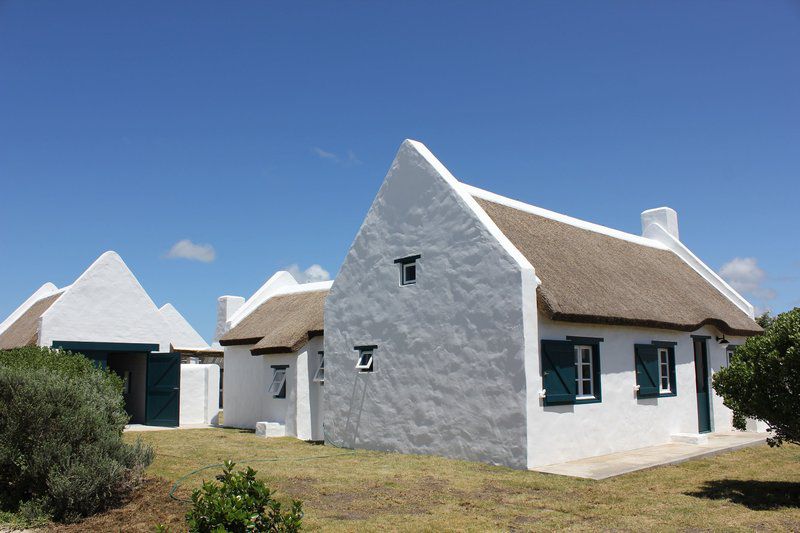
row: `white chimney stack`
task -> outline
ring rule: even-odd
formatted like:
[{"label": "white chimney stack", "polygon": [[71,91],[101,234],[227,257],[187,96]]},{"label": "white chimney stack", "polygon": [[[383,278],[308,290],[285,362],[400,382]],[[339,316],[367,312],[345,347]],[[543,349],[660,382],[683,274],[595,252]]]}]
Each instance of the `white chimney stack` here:
[{"label": "white chimney stack", "polygon": [[222,296],[218,298],[216,330],[214,337],[215,342],[228,331],[227,323],[235,312],[245,303],[245,298],[238,296]]},{"label": "white chimney stack", "polygon": [[674,209],[667,207],[661,207],[647,210],[641,213],[642,233],[644,237],[652,238],[658,240],[659,232],[654,226],[658,226],[662,230],[672,236],[675,240],[679,240],[679,233],[677,213]]}]

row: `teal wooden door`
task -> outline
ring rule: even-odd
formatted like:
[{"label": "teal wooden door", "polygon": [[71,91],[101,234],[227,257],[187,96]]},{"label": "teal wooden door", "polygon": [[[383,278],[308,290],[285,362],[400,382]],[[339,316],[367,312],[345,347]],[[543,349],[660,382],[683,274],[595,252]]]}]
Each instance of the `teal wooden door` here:
[{"label": "teal wooden door", "polygon": [[148,355],[147,374],[146,419],[145,423],[149,425],[174,427],[179,425],[180,381],[180,355],[176,353],[152,353]]},{"label": "teal wooden door", "polygon": [[700,433],[711,432],[710,399],[708,357],[706,340],[694,339],[694,351],[696,378],[697,404],[698,416],[698,429]]}]

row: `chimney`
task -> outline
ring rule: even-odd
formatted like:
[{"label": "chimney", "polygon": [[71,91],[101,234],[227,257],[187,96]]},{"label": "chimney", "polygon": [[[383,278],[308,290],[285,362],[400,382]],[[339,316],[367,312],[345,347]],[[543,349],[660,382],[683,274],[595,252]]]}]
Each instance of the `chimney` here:
[{"label": "chimney", "polygon": [[652,226],[656,225],[670,235],[676,240],[680,240],[679,235],[677,213],[674,209],[667,207],[661,207],[647,210],[641,213],[642,233],[643,237],[658,239],[658,230]]},{"label": "chimney", "polygon": [[216,331],[215,329],[214,340],[215,342],[227,332],[227,323],[235,312],[245,303],[245,298],[238,296],[222,296],[218,298]]}]

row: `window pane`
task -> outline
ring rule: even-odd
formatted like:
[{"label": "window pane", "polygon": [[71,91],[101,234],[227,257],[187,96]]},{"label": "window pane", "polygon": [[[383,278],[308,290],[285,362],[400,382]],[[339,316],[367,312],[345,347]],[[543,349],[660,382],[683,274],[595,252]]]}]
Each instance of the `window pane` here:
[{"label": "window pane", "polygon": [[415,264],[409,264],[405,266],[405,281],[410,282],[415,281],[416,277],[416,268]]},{"label": "window pane", "polygon": [[666,390],[667,389],[669,388],[669,383],[668,378],[664,377],[663,377],[661,381],[661,388]]},{"label": "window pane", "polygon": [[591,359],[591,351],[588,349],[583,349],[582,352],[582,358],[584,363],[590,363]]},{"label": "window pane", "polygon": [[588,394],[586,395],[592,394],[592,385],[591,380],[584,380],[583,385],[583,394]]},{"label": "window pane", "polygon": [[582,370],[582,377],[585,379],[591,379],[591,368],[587,365],[583,365]]}]

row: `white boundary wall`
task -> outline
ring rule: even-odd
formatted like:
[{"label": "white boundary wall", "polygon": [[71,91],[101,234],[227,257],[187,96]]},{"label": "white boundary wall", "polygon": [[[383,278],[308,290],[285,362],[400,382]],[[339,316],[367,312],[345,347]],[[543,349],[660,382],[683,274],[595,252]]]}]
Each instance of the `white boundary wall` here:
[{"label": "white boundary wall", "polygon": [[220,369],[217,364],[181,364],[180,416],[179,425],[198,424],[217,424],[219,416],[219,391]]}]

